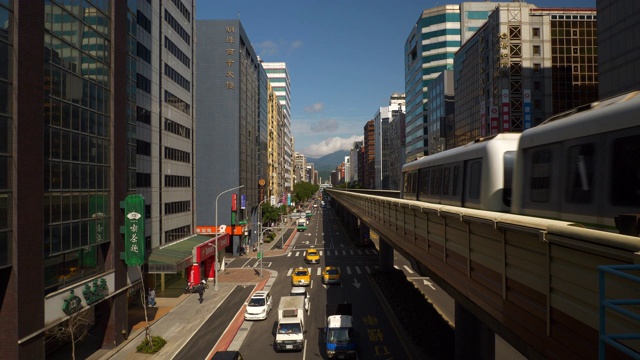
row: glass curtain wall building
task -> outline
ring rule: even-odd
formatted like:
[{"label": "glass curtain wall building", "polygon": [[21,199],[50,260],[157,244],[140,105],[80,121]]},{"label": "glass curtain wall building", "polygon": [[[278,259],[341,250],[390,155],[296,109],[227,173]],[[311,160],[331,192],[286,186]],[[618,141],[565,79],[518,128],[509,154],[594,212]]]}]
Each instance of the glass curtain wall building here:
[{"label": "glass curtain wall building", "polygon": [[124,262],[119,257],[124,250],[124,240],[120,230],[124,217],[121,211],[114,211],[130,192],[135,190],[135,97],[135,33],[135,2],[87,1],[80,4],[30,1],[2,1],[0,5],[0,16],[3,26],[0,32],[0,79],[4,95],[0,101],[0,126],[8,130],[0,142],[0,161],[7,171],[2,171],[0,211],[0,288],[5,289],[0,314],[0,347],[5,358],[43,358],[47,355],[46,329],[59,323],[79,309],[86,309],[101,344],[119,344],[124,340],[118,329],[127,326],[126,290],[130,284]]},{"label": "glass curtain wall building", "polygon": [[429,154],[429,143],[432,139],[431,133],[439,134],[440,119],[429,119],[428,114],[428,89],[430,81],[436,78],[443,70],[453,70],[454,54],[459,48],[486,20],[498,3],[486,2],[464,2],[459,5],[445,5],[425,10],[422,13],[408,37],[404,47],[405,65],[406,122],[406,161],[409,162]]}]

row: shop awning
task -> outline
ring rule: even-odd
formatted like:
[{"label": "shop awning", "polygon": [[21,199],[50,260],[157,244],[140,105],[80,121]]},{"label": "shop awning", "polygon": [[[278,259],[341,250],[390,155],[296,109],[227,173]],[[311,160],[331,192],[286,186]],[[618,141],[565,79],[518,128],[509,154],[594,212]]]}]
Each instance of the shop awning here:
[{"label": "shop awning", "polygon": [[193,258],[193,248],[205,242],[212,240],[213,236],[199,235],[193,235],[184,239],[168,244],[163,247],[153,250],[148,259],[148,273],[170,273],[174,274],[185,269],[192,264]]}]

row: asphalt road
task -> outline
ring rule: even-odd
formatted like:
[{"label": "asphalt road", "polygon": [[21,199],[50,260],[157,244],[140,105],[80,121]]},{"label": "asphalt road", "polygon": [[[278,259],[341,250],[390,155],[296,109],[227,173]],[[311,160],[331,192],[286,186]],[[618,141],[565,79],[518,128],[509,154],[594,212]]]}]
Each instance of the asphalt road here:
[{"label": "asphalt road", "polygon": [[[353,313],[357,336],[359,359],[413,359],[406,347],[406,341],[401,341],[399,330],[382,306],[368,275],[378,264],[378,255],[375,249],[364,249],[354,248],[338,221],[334,212],[329,208],[324,211],[314,208],[314,214],[305,232],[299,232],[292,248],[288,255],[266,258],[263,267],[276,271],[278,275],[271,289],[274,300],[274,308],[266,320],[252,322],[240,351],[246,359],[327,359],[324,347],[323,331],[325,319],[325,307],[326,303],[349,302],[353,304]],[[273,347],[277,317],[277,308],[280,297],[288,295],[291,288],[290,277],[291,271],[297,266],[304,266],[311,269],[312,284],[307,289],[311,297],[310,311],[305,317],[307,331],[305,348],[302,352],[276,353]],[[340,267],[342,274],[342,285],[322,285],[320,273],[324,265],[332,265]],[[308,248],[318,249],[321,253],[321,264],[305,264],[304,255]],[[228,265],[233,266],[253,267],[257,263],[243,259]]]},{"label": "asphalt road", "polygon": [[[224,332],[253,290],[253,286],[237,286],[231,293],[225,301],[214,311],[193,336],[176,355],[174,359],[206,359],[215,345],[216,339],[220,339]],[[205,294],[205,302],[206,300],[206,292]]]}]

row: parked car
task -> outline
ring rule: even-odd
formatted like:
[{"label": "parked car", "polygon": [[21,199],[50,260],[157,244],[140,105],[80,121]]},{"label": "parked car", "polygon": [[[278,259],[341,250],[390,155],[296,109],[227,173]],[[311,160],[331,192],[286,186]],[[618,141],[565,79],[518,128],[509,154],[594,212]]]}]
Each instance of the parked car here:
[{"label": "parked car", "polygon": [[272,307],[272,297],[269,291],[256,291],[249,300],[246,304],[244,316],[245,320],[262,320],[266,319]]},{"label": "parked car", "polygon": [[310,277],[311,279],[310,273],[308,269],[304,267],[299,267],[293,270],[291,281],[293,286],[309,286],[310,284]]},{"label": "parked car", "polygon": [[318,251],[319,250],[313,249],[308,249],[305,256],[305,262],[308,263],[316,263],[316,264],[320,262],[320,255]]},{"label": "parked car", "polygon": [[338,267],[332,266],[328,266],[326,267],[325,267],[322,273],[322,280],[323,284],[341,284],[340,270]]}]

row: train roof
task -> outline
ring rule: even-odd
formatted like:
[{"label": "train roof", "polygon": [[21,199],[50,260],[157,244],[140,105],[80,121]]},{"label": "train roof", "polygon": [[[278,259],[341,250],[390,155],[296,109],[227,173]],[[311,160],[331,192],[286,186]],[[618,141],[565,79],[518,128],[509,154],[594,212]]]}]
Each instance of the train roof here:
[{"label": "train roof", "polygon": [[430,165],[436,165],[447,162],[465,160],[479,157],[479,152],[486,152],[489,147],[493,147],[502,149],[506,151],[512,150],[516,150],[521,133],[501,133],[488,137],[478,139],[465,145],[461,146],[431,155],[426,156],[404,165],[402,171],[409,171],[418,169]]},{"label": "train roof", "polygon": [[522,147],[531,147],[561,141],[567,139],[573,139],[612,131],[640,126],[640,91],[634,91],[600,101],[587,104],[554,116],[537,126],[523,132],[520,141]]}]

